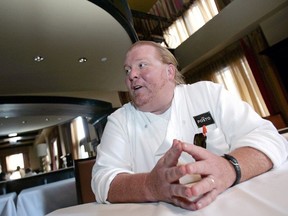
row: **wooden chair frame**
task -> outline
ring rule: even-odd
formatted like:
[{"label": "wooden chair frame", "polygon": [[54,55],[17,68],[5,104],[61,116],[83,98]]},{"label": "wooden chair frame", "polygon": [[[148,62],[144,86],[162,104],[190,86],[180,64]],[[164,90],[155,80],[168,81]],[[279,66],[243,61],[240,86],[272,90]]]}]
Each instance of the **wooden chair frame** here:
[{"label": "wooden chair frame", "polygon": [[92,158],[78,159],[74,160],[75,180],[76,184],[77,200],[79,204],[82,204],[96,201],[95,196],[91,188],[92,169],[95,163],[96,158],[94,157],[90,157]]}]

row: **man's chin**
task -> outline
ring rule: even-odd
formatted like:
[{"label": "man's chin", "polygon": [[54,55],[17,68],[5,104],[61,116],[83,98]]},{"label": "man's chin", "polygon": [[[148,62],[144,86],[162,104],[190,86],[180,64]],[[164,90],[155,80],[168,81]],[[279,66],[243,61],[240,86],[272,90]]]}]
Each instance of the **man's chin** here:
[{"label": "man's chin", "polygon": [[133,103],[135,107],[139,110],[144,112],[148,112],[150,111],[149,108],[147,101],[146,103],[143,101],[141,101],[137,100],[139,101],[134,100]]}]

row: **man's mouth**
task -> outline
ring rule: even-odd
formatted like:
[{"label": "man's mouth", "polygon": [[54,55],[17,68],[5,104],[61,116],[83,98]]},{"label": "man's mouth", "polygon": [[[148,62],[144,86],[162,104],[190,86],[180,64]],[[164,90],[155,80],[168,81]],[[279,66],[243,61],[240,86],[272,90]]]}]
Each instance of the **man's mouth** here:
[{"label": "man's mouth", "polygon": [[135,86],[134,85],[132,89],[135,91],[136,91],[142,88],[142,86],[138,85]]}]

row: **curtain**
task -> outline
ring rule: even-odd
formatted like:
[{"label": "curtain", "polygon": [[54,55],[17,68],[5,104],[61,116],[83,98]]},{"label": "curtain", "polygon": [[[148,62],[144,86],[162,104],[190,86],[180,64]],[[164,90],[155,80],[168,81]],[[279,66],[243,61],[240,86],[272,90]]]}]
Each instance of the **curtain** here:
[{"label": "curtain", "polygon": [[151,14],[158,16],[167,18],[173,21],[175,21],[178,17],[182,15],[184,11],[186,11],[189,6],[196,0],[157,0],[153,6],[149,11],[148,13]]},{"label": "curtain", "polygon": [[175,48],[183,42],[190,36],[216,15],[218,14],[218,10],[214,1],[215,0],[195,0],[186,12],[184,12],[182,16],[177,19],[164,33],[164,37],[166,42],[170,48]]},{"label": "curtain", "polygon": [[251,105],[257,113],[263,117],[269,115],[269,112],[267,108],[264,100],[262,96],[252,72],[246,59],[242,48],[241,47],[241,43],[237,42],[232,45],[228,47],[204,63],[190,71],[184,74],[187,83],[191,83],[196,82],[202,80],[209,80],[214,82],[223,84],[225,87],[227,89],[237,96]]},{"label": "curtain", "polygon": [[270,103],[271,109],[271,114],[275,114],[280,113],[287,121],[288,117],[288,103],[284,92],[285,92],[280,84],[276,66],[273,63],[270,58],[260,53],[269,47],[267,42],[260,27],[255,30],[245,37],[243,39],[242,45],[245,49],[246,55],[251,57],[249,59],[249,64],[254,66],[253,72],[256,79],[262,80],[264,86],[265,85],[267,97],[267,103]]},{"label": "curtain", "polygon": [[71,139],[72,143],[71,141],[72,149],[71,147],[72,151],[71,152],[73,160],[74,159],[80,159],[80,147],[77,129],[77,122],[75,118],[70,124],[71,130]]}]

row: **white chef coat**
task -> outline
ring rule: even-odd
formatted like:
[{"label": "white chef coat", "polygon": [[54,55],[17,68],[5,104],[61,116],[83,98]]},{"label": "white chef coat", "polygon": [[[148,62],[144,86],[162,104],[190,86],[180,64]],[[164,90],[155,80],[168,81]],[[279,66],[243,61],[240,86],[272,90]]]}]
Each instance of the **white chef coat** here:
[{"label": "white chef coat", "polygon": [[[194,134],[202,132],[202,128],[196,123],[195,116],[203,115],[201,121],[211,117],[214,123],[207,125],[207,149],[215,154],[222,155],[230,152],[237,148],[245,146],[251,146],[265,153],[272,161],[275,167],[280,165],[287,157],[288,153],[288,146],[287,142],[278,132],[271,122],[263,119],[246,103],[231,94],[220,85],[210,82],[205,81],[189,85],[177,85],[174,92],[174,97],[170,109],[161,115],[156,115],[151,113],[138,111],[130,102],[117,110],[108,117],[108,121],[103,134],[101,142],[97,149],[97,159],[93,168],[91,185],[96,197],[97,202],[106,202],[110,184],[115,176],[120,173],[132,173],[149,172],[155,165],[161,156],[171,147],[173,139],[177,139],[189,143],[193,144]],[[193,158],[186,153],[181,155],[180,163],[192,162]],[[208,117],[205,113],[209,113]]]}]

